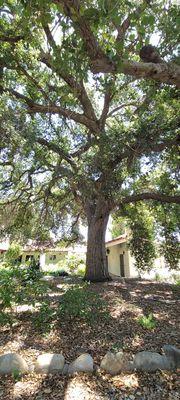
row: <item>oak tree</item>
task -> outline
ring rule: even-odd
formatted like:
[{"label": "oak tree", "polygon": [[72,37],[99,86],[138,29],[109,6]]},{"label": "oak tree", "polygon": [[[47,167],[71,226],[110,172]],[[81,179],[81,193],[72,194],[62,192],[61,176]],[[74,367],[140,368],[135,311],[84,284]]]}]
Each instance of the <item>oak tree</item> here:
[{"label": "oak tree", "polygon": [[[76,227],[80,219],[86,220],[88,227],[87,257],[85,278],[91,281],[101,281],[109,279],[105,248],[105,233],[110,213],[118,210],[120,216],[127,214],[133,219],[132,205],[142,202],[162,216],[162,205],[175,205],[171,214],[175,215],[180,198],[177,191],[178,100],[178,88],[180,84],[180,70],[177,53],[178,33],[178,6],[165,1],[81,0],[22,0],[1,2],[1,56],[0,61],[1,89],[1,218],[2,232],[14,233],[18,231],[27,236],[46,239],[50,230],[62,235],[65,222],[72,222],[74,238],[77,234]],[[175,223],[171,228],[166,220],[166,235],[176,231]]]}]

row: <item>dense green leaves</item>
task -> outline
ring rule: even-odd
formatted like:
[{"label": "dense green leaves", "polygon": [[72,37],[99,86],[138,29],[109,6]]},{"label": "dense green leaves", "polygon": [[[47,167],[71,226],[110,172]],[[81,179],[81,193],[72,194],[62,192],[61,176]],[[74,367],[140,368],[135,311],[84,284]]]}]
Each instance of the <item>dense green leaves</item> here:
[{"label": "dense green leaves", "polygon": [[[178,159],[177,149],[179,120],[178,115],[178,93],[176,87],[166,85],[178,82],[177,66],[168,62],[177,58],[177,27],[178,7],[162,1],[154,2],[102,1],[34,1],[4,1],[1,10],[0,61],[2,81],[1,85],[0,122],[1,126],[0,185],[1,194],[0,209],[1,234],[16,235],[21,239],[30,237],[39,241],[47,240],[53,233],[56,237],[76,240],[79,236],[79,222],[90,220],[93,215],[102,218],[103,214],[118,210],[119,216],[123,218],[125,209],[133,233],[133,251],[141,268],[147,266],[154,255],[152,241],[154,237],[152,230],[152,223],[139,209],[136,217],[135,209],[127,205],[131,196],[146,193],[159,193],[163,202],[165,195],[172,196],[172,201],[178,193],[177,179]],[[151,73],[149,69],[149,64],[141,62],[139,54],[143,46],[150,43],[158,48]],[[168,238],[168,249],[173,244],[176,230],[175,223],[169,234],[169,225],[161,221],[161,235]],[[161,216],[161,207],[151,201],[149,213],[156,212]],[[146,245],[142,246],[137,240],[138,230],[141,238],[148,238]],[[177,207],[173,212],[173,220],[177,222]],[[68,230],[71,222],[72,229]]]}]

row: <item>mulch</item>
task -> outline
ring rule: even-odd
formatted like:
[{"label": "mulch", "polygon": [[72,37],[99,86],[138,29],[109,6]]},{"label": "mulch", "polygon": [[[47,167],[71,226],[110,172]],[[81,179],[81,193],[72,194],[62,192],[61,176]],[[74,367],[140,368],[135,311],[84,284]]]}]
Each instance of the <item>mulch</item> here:
[{"label": "mulch", "polygon": [[[91,325],[83,321],[78,320],[66,321],[60,321],[52,327],[51,331],[44,334],[36,329],[31,320],[31,313],[27,310],[18,313],[18,322],[10,329],[0,329],[0,355],[10,352],[17,352],[24,357],[30,365],[34,362],[38,355],[44,352],[54,352],[63,354],[67,362],[70,362],[83,352],[87,352],[92,355],[95,365],[95,370],[92,375],[84,374],[78,374],[73,377],[62,376],[57,374],[51,375],[40,375],[33,373],[27,375],[16,381],[12,376],[3,377],[0,382],[0,400],[15,400],[19,399],[26,400],[30,399],[35,400],[75,400],[126,400],[180,400],[180,385],[178,373],[161,371],[149,374],[145,373],[122,374],[112,377],[99,369],[100,362],[108,350],[115,351],[122,349],[131,357],[136,352],[146,350],[161,352],[163,345],[168,344],[179,346],[179,330],[180,324],[178,295],[173,289],[173,285],[145,280],[116,280],[112,282],[92,284],[89,289],[96,292],[107,302],[110,312],[110,318],[106,320],[102,319]],[[56,307],[61,294],[63,285],[67,282],[65,278],[57,278],[54,283],[52,289],[52,306]],[[152,312],[156,320],[156,327],[152,330],[148,330],[142,327],[138,321],[139,316],[148,314]]]}]

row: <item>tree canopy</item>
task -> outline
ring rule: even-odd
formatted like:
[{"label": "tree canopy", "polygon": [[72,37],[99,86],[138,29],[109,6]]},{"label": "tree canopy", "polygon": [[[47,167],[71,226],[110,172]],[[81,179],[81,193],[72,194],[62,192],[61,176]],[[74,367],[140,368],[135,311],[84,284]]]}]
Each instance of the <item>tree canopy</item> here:
[{"label": "tree canopy", "polygon": [[[68,234],[66,227],[71,221],[73,238],[78,236],[77,223],[84,218],[88,225],[87,269],[86,278],[92,280],[108,279],[104,241],[109,214],[115,210],[120,215],[129,217],[136,236],[139,228],[135,220],[147,229],[148,243],[153,242],[152,223],[144,223],[149,212],[157,223],[157,233],[165,237],[171,249],[177,234],[177,213],[179,200],[177,180],[178,168],[178,88],[180,84],[180,70],[177,52],[178,34],[178,6],[168,1],[140,1],[102,0],[98,1],[54,0],[10,1],[4,1],[0,8],[1,16],[1,56],[0,60],[1,84],[1,159],[0,163],[1,195],[1,219],[2,233],[6,232],[34,238],[46,239],[50,231],[60,235]],[[145,266],[149,263],[147,258],[141,264]],[[136,240],[132,248],[137,249]],[[150,250],[150,259],[154,253]],[[168,209],[169,217],[165,218]]]}]

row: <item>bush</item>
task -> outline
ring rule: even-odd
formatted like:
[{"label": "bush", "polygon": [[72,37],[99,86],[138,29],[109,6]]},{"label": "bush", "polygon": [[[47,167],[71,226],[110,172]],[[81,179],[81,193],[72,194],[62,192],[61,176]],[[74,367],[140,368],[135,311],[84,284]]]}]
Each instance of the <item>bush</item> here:
[{"label": "bush", "polygon": [[139,324],[144,328],[150,330],[155,328],[156,326],[156,321],[152,313],[151,313],[147,316],[141,316],[138,320]]},{"label": "bush", "polygon": [[22,304],[27,304],[34,305],[38,300],[43,298],[47,290],[47,283],[43,282],[39,279],[39,275],[32,278],[32,271],[27,268],[17,267],[10,267],[7,269],[1,269],[0,280],[0,318],[3,325],[11,324],[11,316],[9,312],[10,310],[12,313],[12,307]]},{"label": "bush", "polygon": [[12,265],[15,265],[17,263],[17,259],[20,257],[21,253],[21,247],[20,245],[16,243],[12,243],[9,247],[5,254],[4,258],[6,262],[7,262]]},{"label": "bush", "polygon": [[59,269],[55,271],[51,271],[48,273],[47,271],[47,275],[50,275],[55,277],[64,276],[62,277],[67,276],[69,276],[69,273],[63,269]]},{"label": "bush", "polygon": [[84,277],[85,273],[86,266],[84,265],[86,264],[80,264],[77,269],[76,274],[82,277]]},{"label": "bush", "polygon": [[[77,255],[73,254],[75,255],[68,255],[64,260],[60,261],[59,266],[60,267],[71,274],[78,274],[79,269],[81,271],[82,271],[84,267],[85,270],[85,260],[81,257]],[[81,272],[80,273],[81,275]]]},{"label": "bush", "polygon": [[39,308],[38,315],[37,313],[34,317],[33,315],[33,320],[34,326],[43,332],[47,333],[48,332],[51,330],[53,321],[56,316],[56,310],[53,310],[50,305],[49,301],[43,301]]},{"label": "bush", "polygon": [[99,318],[108,318],[108,312],[106,303],[101,299],[99,295],[95,293],[88,290],[88,284],[86,284],[81,287],[77,285],[67,290],[63,296],[62,296],[58,311],[59,316],[61,316],[66,319],[70,319],[79,318],[91,323]]}]

